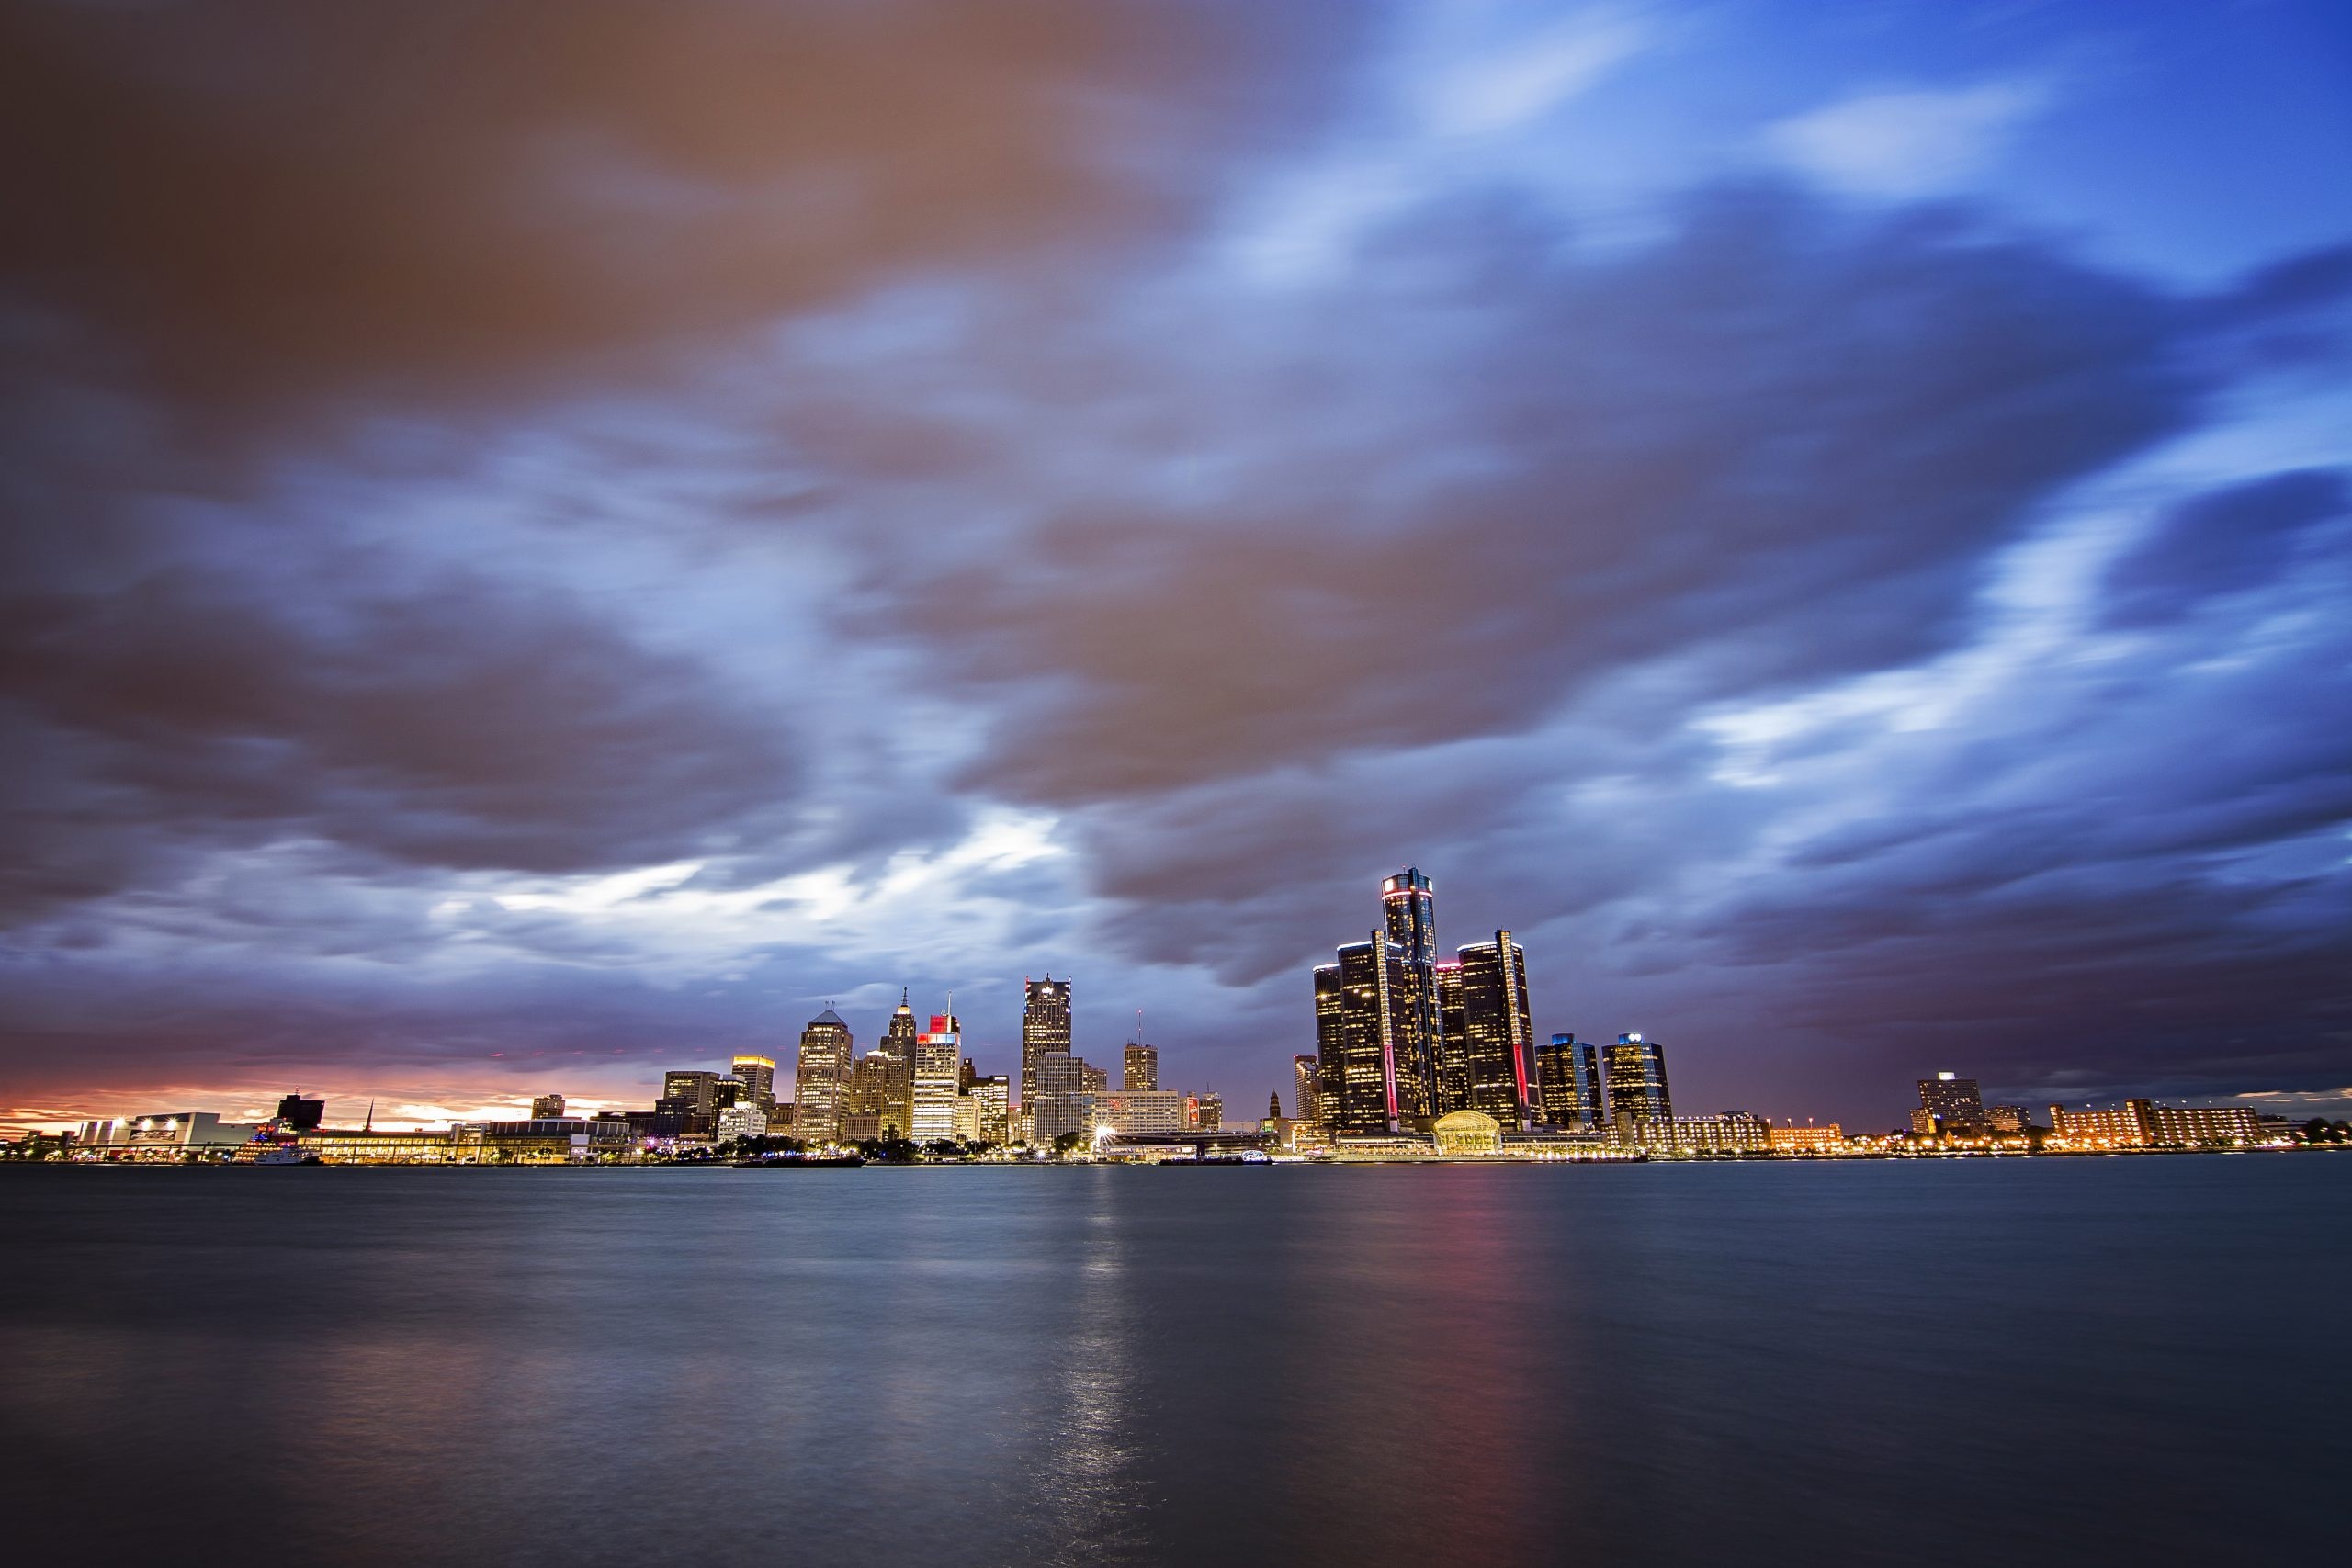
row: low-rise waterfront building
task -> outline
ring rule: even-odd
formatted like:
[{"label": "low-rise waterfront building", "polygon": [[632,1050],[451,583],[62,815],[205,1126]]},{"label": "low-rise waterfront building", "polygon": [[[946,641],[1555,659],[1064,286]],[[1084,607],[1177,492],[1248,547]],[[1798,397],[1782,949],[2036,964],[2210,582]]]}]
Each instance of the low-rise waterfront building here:
[{"label": "low-rise waterfront building", "polygon": [[323,1128],[302,1133],[296,1141],[300,1151],[327,1163],[402,1164],[449,1162],[453,1156],[450,1129],[379,1130]]},{"label": "low-rise waterfront building", "polygon": [[1491,1156],[1502,1155],[1502,1122],[1492,1114],[1474,1110],[1463,1110],[1437,1118],[1431,1127],[1431,1138],[1438,1155],[1449,1157]]},{"label": "low-rise waterfront building", "polygon": [[1769,1145],[1776,1153],[1815,1155],[1841,1152],[1847,1144],[1839,1124],[1816,1125],[1809,1123],[1802,1127],[1792,1125],[1776,1126],[1769,1128]]},{"label": "low-rise waterfront building", "polygon": [[767,1134],[769,1117],[768,1111],[754,1100],[745,1100],[721,1110],[716,1116],[714,1133],[718,1140],[762,1138]]},{"label": "low-rise waterfront building", "polygon": [[2244,1107],[2187,1107],[2160,1105],[2145,1098],[2134,1098],[2115,1108],[2072,1111],[2054,1103],[2050,1109],[2053,1134],[2072,1147],[2214,1146],[2248,1145],[2265,1141],[2259,1119],[2253,1110]]},{"label": "low-rise waterfront building", "polygon": [[450,1159],[462,1163],[567,1164],[633,1154],[638,1146],[626,1124],[591,1119],[553,1118],[514,1122],[460,1122],[444,1134]]},{"label": "low-rise waterfront building", "polygon": [[1622,1120],[1615,1124],[1618,1140],[1657,1154],[1687,1156],[1770,1153],[1772,1147],[1771,1127],[1762,1119],[1744,1111],[1715,1115]]},{"label": "low-rise waterfront building", "polygon": [[84,1122],[77,1132],[77,1146],[107,1154],[172,1156],[192,1151],[231,1149],[254,1139],[258,1123],[223,1122],[217,1112],[182,1111]]},{"label": "low-rise waterfront building", "polygon": [[1171,1089],[1105,1092],[1092,1097],[1091,1123],[1097,1133],[1104,1129],[1120,1135],[1170,1134],[1186,1131],[1186,1095]]}]

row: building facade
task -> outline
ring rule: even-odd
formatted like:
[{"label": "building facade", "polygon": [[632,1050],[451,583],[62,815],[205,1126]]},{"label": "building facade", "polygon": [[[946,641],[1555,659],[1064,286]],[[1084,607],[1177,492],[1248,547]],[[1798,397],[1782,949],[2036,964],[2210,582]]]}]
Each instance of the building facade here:
[{"label": "building facade", "polygon": [[1537,1048],[1539,1100],[1544,1122],[1558,1127],[1600,1126],[1607,1122],[1602,1093],[1599,1052],[1593,1043],[1577,1042],[1573,1033],[1555,1033],[1548,1043]]},{"label": "building facade", "polygon": [[1978,1080],[1960,1077],[1952,1072],[1939,1072],[1933,1078],[1916,1081],[1920,1108],[1912,1116],[1914,1131],[1924,1137],[1950,1134],[1974,1135],[1989,1131],[1990,1120],[1982,1100]]},{"label": "building facade", "polygon": [[718,1140],[763,1138],[767,1134],[768,1110],[752,1100],[746,1099],[719,1111],[715,1122],[715,1135]]},{"label": "building facade", "polygon": [[1431,1135],[1437,1155],[1449,1157],[1492,1156],[1502,1155],[1502,1123],[1494,1116],[1474,1110],[1464,1110],[1438,1118],[1432,1125]]},{"label": "building facade", "polygon": [[1117,1090],[1092,1097],[1091,1111],[1092,1128],[1104,1129],[1120,1135],[1170,1134],[1185,1131],[1187,1096],[1176,1090]]},{"label": "building facade", "polygon": [[1430,1112],[1430,1090],[1424,1060],[1408,1026],[1407,999],[1412,982],[1403,950],[1377,931],[1364,942],[1339,948],[1335,964],[1315,971],[1322,1103],[1329,1127],[1336,1134],[1367,1134],[1425,1126]]},{"label": "building facade", "polygon": [[1091,1133],[1092,1097],[1086,1089],[1085,1063],[1066,1052],[1040,1051],[1034,1063],[1035,1099],[1023,1102],[1031,1116],[1030,1142],[1047,1146],[1065,1134]]},{"label": "building facade", "polygon": [[1459,1054],[1466,1069],[1467,1109],[1482,1111],[1501,1124],[1522,1130],[1540,1120],[1525,956],[1508,931],[1498,931],[1492,941],[1459,949],[1463,1046]]},{"label": "building facade", "polygon": [[853,1070],[854,1043],[850,1030],[839,1014],[829,1008],[808,1024],[801,1034],[795,1085],[796,1136],[810,1144],[827,1145],[841,1141],[849,1080]]},{"label": "building facade", "polygon": [[1605,1085],[1611,1121],[1621,1129],[1633,1122],[1669,1121],[1673,1112],[1661,1044],[1637,1032],[1623,1034],[1602,1051]]},{"label": "building facade", "polygon": [[1318,1059],[1315,1055],[1299,1055],[1293,1057],[1295,1096],[1294,1100],[1295,1120],[1308,1129],[1320,1129],[1321,1122]]},{"label": "building facade", "polygon": [[1157,1049],[1148,1043],[1136,1043],[1125,1045],[1123,1052],[1122,1090],[1131,1092],[1146,1092],[1158,1090]]},{"label": "building facade", "polygon": [[673,1108],[690,1115],[705,1118],[713,1116],[717,1109],[717,1088],[721,1075],[707,1070],[673,1070],[665,1073],[661,1099],[676,1102]]},{"label": "building facade", "polygon": [[1069,1056],[1072,1043],[1071,998],[1072,984],[1067,979],[1057,983],[1049,976],[1036,980],[1025,980],[1021,1071],[1020,1100],[1026,1108],[1036,1091],[1036,1067],[1041,1058],[1047,1055]]},{"label": "building facade", "polygon": [[975,1077],[966,1098],[976,1105],[979,1141],[1002,1146],[1012,1141],[1010,1122],[1010,1081],[1004,1074]]},{"label": "building facade", "polygon": [[731,1075],[743,1088],[738,1102],[747,1100],[763,1111],[773,1107],[775,1101],[774,1086],[775,1064],[773,1058],[765,1055],[746,1054],[734,1055],[731,1062]]},{"label": "building facade", "polygon": [[2257,1112],[2244,1107],[2167,1107],[2141,1097],[2111,1109],[2071,1111],[2056,1104],[2050,1107],[2052,1131],[2066,1143],[2079,1146],[2216,1146],[2251,1145],[2264,1140]]},{"label": "building facade", "polygon": [[1762,1154],[1773,1148],[1772,1128],[1762,1119],[1742,1111],[1716,1115],[1627,1120],[1617,1122],[1617,1138],[1651,1153],[1681,1155]]},{"label": "building facade", "polygon": [[933,1015],[930,1029],[917,1037],[912,1080],[911,1134],[917,1143],[956,1138],[956,1102],[961,1097],[961,1023],[952,1015]]},{"label": "building facade", "polygon": [[1415,1086],[1412,1096],[1419,1101],[1418,1119],[1440,1113],[1439,1081],[1444,1038],[1438,974],[1433,886],[1416,867],[1384,879],[1382,892],[1385,935],[1401,958],[1400,982],[1390,1000],[1396,1011],[1398,1048],[1408,1059],[1400,1071]]}]

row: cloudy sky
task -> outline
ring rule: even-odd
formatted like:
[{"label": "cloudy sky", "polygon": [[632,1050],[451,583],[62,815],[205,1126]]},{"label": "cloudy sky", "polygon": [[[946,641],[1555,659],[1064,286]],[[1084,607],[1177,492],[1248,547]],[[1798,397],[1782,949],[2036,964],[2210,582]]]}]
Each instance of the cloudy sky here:
[{"label": "cloudy sky", "polygon": [[2352,21],[2335,4],[1913,5],[1122,4],[43,4],[0,6],[0,1122],[192,1106],[243,1112],[296,1086],[409,1121],[561,1089],[585,1103],[648,1103],[661,1069],[791,1045],[829,1001],[866,1045],[900,992],[958,1010],[984,1071],[1013,1065],[1023,975],[1075,976],[1079,1050],[1110,1062],[1141,1009],[1169,1080],[1254,1110],[1313,1042],[1309,966],[1374,923],[1378,878],[1409,862],[1435,878],[1442,942],[1512,930],[1529,948],[1538,1029],[1664,1038],[1679,1107],[1892,1124],[1937,1067],[2033,1105],[2140,1093],[2311,1106],[2352,1094]]}]

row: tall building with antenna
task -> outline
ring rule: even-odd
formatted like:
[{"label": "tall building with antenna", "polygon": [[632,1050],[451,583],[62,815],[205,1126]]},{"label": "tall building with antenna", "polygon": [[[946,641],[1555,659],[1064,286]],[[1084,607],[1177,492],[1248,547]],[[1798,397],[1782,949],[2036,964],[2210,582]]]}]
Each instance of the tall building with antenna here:
[{"label": "tall building with antenna", "polygon": [[1125,1046],[1121,1087],[1126,1092],[1153,1091],[1158,1089],[1157,1049],[1144,1042],[1143,1015],[1140,1009],[1136,1014],[1136,1039]]},{"label": "tall building with antenna", "polygon": [[1071,982],[1067,979],[1057,982],[1048,977],[1024,981],[1024,1010],[1022,1043],[1021,1099],[1023,1108],[1030,1108],[1036,1090],[1036,1065],[1041,1056],[1050,1055],[1068,1056],[1071,1050]]},{"label": "tall building with antenna", "polygon": [[801,1033],[796,1076],[795,1136],[809,1144],[829,1145],[839,1141],[852,1066],[854,1044],[849,1028],[837,1012],[829,1007],[808,1024]]}]

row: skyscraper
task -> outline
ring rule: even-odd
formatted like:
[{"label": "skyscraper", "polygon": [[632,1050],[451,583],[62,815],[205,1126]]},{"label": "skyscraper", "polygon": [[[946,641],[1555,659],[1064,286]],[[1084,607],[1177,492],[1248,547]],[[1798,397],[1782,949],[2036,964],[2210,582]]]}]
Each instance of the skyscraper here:
[{"label": "skyscraper", "polygon": [[764,1111],[772,1109],[775,1103],[774,1085],[775,1063],[772,1057],[756,1055],[736,1055],[731,1061],[732,1076],[744,1086],[746,1099]]},{"label": "skyscraper", "polygon": [[1023,1107],[1028,1106],[1035,1090],[1035,1066],[1041,1055],[1069,1055],[1071,1048],[1071,981],[1056,982],[1049,977],[1024,982],[1025,992],[1021,1074],[1021,1098]]},{"label": "skyscraper", "polygon": [[1397,1014],[1401,1048],[1409,1058],[1409,1069],[1400,1074],[1419,1086],[1421,1117],[1442,1113],[1440,1070],[1443,1038],[1439,987],[1432,883],[1416,868],[1385,879],[1382,889],[1386,937],[1402,953],[1401,984],[1391,1001]]},{"label": "skyscraper", "polygon": [[1921,1108],[1913,1117],[1915,1130],[1924,1135],[1937,1135],[1947,1132],[1968,1133],[1983,1132],[1989,1124],[1990,1117],[1983,1103],[1979,1083],[1975,1079],[1962,1078],[1951,1072],[1939,1072],[1934,1078],[1917,1080],[1917,1087]]},{"label": "skyscraper", "polygon": [[1481,1111],[1508,1126],[1532,1123],[1539,1115],[1524,953],[1506,931],[1499,931],[1493,941],[1460,949],[1463,1057],[1467,1072],[1468,1108]]},{"label": "skyscraper", "polygon": [[1409,985],[1405,950],[1379,931],[1364,942],[1339,948],[1336,964],[1316,969],[1320,1103],[1332,1134],[1371,1134],[1397,1131],[1429,1117],[1429,1087],[1402,999]]},{"label": "skyscraper", "polygon": [[967,1098],[978,1103],[978,1137],[983,1142],[1002,1145],[1010,1141],[1010,1084],[1004,1074],[976,1077],[967,1092]]},{"label": "skyscraper", "polygon": [[854,1045],[847,1024],[830,1008],[807,1025],[801,1036],[796,1079],[795,1136],[814,1145],[839,1142]]},{"label": "skyscraper", "polygon": [[845,1131],[858,1138],[902,1139],[912,1135],[913,1070],[911,1062],[878,1043],[876,1049],[854,1061],[849,1075],[842,1121]]},{"label": "skyscraper", "polygon": [[1295,1120],[1312,1128],[1322,1123],[1319,1101],[1319,1061],[1315,1055],[1299,1055],[1293,1057],[1294,1066]]},{"label": "skyscraper", "polygon": [[1470,1082],[1462,963],[1458,958],[1435,965],[1433,971],[1439,1007],[1439,1036],[1432,1094],[1433,1112],[1440,1115],[1471,1108]]},{"label": "skyscraper", "polygon": [[956,1120],[961,1077],[960,1023],[953,1015],[933,1015],[929,1031],[917,1036],[912,1077],[911,1134],[917,1143],[953,1138],[956,1135]]},{"label": "skyscraper", "polygon": [[532,1103],[532,1119],[537,1120],[562,1119],[565,1114],[566,1098],[560,1094],[542,1094],[535,1097]]},{"label": "skyscraper", "polygon": [[902,987],[902,998],[889,1020],[883,1036],[877,1043],[876,1049],[889,1052],[902,1058],[911,1068],[921,1032],[917,1020],[911,1010],[906,988]]},{"label": "skyscraper", "polygon": [[[305,1098],[297,1091],[282,1097],[277,1109],[276,1119],[283,1128],[297,1130],[316,1130],[322,1125],[325,1108],[323,1098]],[[557,1097],[558,1108],[555,1114],[560,1116],[561,1097]]]},{"label": "skyscraper", "polygon": [[1602,1050],[1611,1121],[1623,1130],[1634,1122],[1671,1121],[1672,1110],[1661,1044],[1638,1033],[1620,1034],[1616,1043]]},{"label": "skyscraper", "polygon": [[665,1073],[662,1099],[682,1102],[675,1108],[692,1115],[708,1117],[715,1115],[718,1074],[706,1070],[673,1070]]},{"label": "skyscraper", "polygon": [[1030,1139],[1035,1145],[1050,1145],[1064,1134],[1087,1132],[1091,1127],[1092,1099],[1086,1087],[1086,1064],[1065,1051],[1040,1051],[1035,1066],[1034,1100],[1023,1100],[1032,1117]]},{"label": "skyscraper", "polygon": [[1158,1089],[1156,1048],[1147,1043],[1134,1043],[1125,1046],[1121,1089],[1125,1091],[1151,1091]]},{"label": "skyscraper", "polygon": [[1602,1106],[1597,1049],[1590,1043],[1578,1043],[1572,1033],[1554,1034],[1549,1043],[1537,1048],[1539,1100],[1544,1122],[1555,1126],[1599,1125],[1606,1120]]}]

